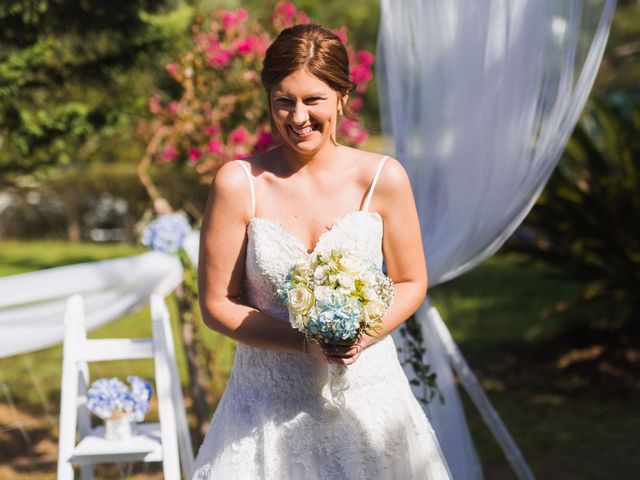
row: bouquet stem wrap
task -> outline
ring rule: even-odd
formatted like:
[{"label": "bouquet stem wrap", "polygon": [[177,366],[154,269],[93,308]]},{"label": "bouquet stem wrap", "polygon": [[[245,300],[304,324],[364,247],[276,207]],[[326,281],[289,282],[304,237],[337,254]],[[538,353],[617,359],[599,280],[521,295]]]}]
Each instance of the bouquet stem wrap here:
[{"label": "bouquet stem wrap", "polygon": [[348,367],[345,365],[329,365],[329,389],[331,396],[332,403],[336,406],[341,408],[345,408],[345,397],[344,392],[349,388],[350,384],[348,376]]}]

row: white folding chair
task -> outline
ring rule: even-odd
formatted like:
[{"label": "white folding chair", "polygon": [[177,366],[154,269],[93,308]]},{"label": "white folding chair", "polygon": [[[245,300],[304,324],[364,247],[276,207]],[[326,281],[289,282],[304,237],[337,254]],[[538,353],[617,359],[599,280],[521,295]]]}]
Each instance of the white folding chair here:
[{"label": "white folding chair", "polygon": [[[58,480],[70,480],[74,478],[73,464],[79,464],[82,480],[94,479],[93,465],[98,463],[121,462],[162,462],[165,480],[180,479],[180,464],[185,475],[190,471],[193,461],[193,453],[175,358],[175,352],[169,319],[169,313],[162,296],[155,294],[151,296],[151,312],[153,335],[151,339],[87,339],[82,297],[76,294],[68,299],[65,317],[65,327],[61,397],[58,467]],[[103,427],[91,428],[90,413],[86,406],[89,378],[88,362],[102,361],[153,358],[155,369],[155,388],[158,401],[159,423],[139,423],[136,432],[131,438],[121,441],[105,440]]]}]

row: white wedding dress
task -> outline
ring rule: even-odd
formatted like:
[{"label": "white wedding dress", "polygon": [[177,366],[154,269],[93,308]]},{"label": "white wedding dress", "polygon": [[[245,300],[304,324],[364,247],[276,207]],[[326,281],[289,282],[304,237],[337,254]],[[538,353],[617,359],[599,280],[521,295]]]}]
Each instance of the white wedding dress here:
[{"label": "white wedding dress", "polygon": [[[190,479],[197,480],[265,479],[269,480],[362,479],[370,480],[387,479],[449,479],[450,475],[433,430],[412,391],[398,359],[393,339],[389,335],[363,352],[358,360],[347,369],[349,387],[344,393],[344,408],[335,405],[328,387],[328,366],[309,357],[284,353],[237,344],[233,369],[224,394],[214,414],[211,426],[197,456]],[[249,222],[245,272],[245,294],[247,303],[275,318],[288,322],[287,310],[278,298],[276,290],[294,264],[309,256],[300,240],[271,220],[254,217]],[[382,266],[382,243],[383,221],[378,213],[368,211],[369,203],[384,162],[383,158],[372,183],[363,209],[343,216],[319,240],[314,250],[347,249],[369,262]],[[252,206],[255,213],[255,194],[252,177],[246,165],[240,162],[248,176],[251,188]]]}]

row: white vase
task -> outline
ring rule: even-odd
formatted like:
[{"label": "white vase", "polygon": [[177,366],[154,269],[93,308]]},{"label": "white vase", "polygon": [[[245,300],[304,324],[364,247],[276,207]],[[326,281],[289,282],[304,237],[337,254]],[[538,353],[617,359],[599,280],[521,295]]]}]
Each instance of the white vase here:
[{"label": "white vase", "polygon": [[134,430],[134,426],[129,417],[125,415],[115,418],[105,419],[104,423],[105,425],[105,439],[109,440],[118,441],[125,440],[132,437]]}]

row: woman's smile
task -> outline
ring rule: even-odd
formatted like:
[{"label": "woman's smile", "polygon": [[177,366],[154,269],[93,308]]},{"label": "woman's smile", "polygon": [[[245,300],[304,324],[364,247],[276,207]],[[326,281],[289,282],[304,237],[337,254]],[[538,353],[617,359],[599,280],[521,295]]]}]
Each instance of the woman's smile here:
[{"label": "woman's smile", "polygon": [[303,127],[296,127],[292,125],[289,125],[290,129],[294,134],[296,136],[302,139],[305,139],[311,136],[311,135],[315,130],[314,126],[312,125],[307,125]]}]

